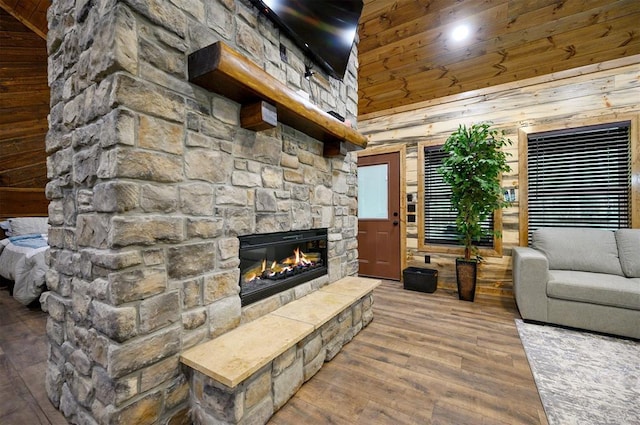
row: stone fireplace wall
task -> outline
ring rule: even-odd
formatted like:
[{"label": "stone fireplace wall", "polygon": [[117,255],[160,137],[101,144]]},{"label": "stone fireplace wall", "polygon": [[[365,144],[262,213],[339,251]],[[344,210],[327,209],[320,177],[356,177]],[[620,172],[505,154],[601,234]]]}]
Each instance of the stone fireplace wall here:
[{"label": "stone fireplace wall", "polygon": [[[304,90],[321,109],[337,111],[355,123],[357,109],[356,48],[343,83],[317,73],[309,82],[304,77],[305,59],[296,47],[246,1],[95,0],[91,1],[53,1],[48,14],[49,81],[51,88],[51,108],[47,140],[49,217],[50,269],[46,277],[49,290],[41,299],[48,314],[47,333],[50,343],[46,387],[50,399],[72,423],[92,424],[165,423],[188,423],[189,388],[179,363],[179,354],[189,347],[226,332],[324,284],[357,273],[356,156],[324,158],[322,143],[286,126],[257,133],[239,127],[239,105],[187,82],[187,54],[221,39],[281,81],[296,89]],[[326,227],[329,234],[329,275],[324,278],[242,309],[239,296],[238,235]],[[288,63],[280,60],[279,43],[287,47]]]}]

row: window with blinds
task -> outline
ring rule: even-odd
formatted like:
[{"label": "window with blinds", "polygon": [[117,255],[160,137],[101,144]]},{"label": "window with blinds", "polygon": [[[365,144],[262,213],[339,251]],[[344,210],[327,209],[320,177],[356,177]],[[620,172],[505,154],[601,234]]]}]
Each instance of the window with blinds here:
[{"label": "window with blinds", "polygon": [[[450,188],[443,180],[437,169],[442,165],[442,161],[447,154],[441,150],[441,146],[424,147],[424,244],[460,245],[455,223],[456,217],[456,211],[452,209],[450,200],[451,194]],[[476,244],[480,247],[493,247],[493,216],[481,224],[487,235]]]},{"label": "window with blinds", "polygon": [[630,122],[625,122],[540,133],[528,134],[527,164],[528,182],[528,223],[529,241],[534,230],[541,227],[588,227],[610,229],[629,227],[630,217],[630,181],[631,175],[630,152]]}]

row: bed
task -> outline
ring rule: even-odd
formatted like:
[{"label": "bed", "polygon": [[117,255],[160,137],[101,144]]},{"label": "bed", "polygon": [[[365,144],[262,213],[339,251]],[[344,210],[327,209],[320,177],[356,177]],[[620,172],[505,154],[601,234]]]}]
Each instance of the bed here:
[{"label": "bed", "polygon": [[47,268],[46,256],[49,247],[47,242],[48,220],[46,214],[48,202],[45,197],[43,189],[21,188],[0,188],[0,275],[12,290],[13,297],[24,305],[28,305],[38,300],[41,293],[46,288],[45,279]]},{"label": "bed", "polygon": [[28,305],[38,299],[45,287],[45,276],[47,269],[45,256],[48,249],[46,234],[35,233],[11,237],[0,240],[0,275],[13,283],[12,293],[14,298],[24,305]]}]

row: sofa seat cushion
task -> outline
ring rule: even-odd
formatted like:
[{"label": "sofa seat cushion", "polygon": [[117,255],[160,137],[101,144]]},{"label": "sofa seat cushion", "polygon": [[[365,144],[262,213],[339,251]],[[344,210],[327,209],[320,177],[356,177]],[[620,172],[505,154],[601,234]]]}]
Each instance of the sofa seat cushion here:
[{"label": "sofa seat cushion", "polygon": [[636,310],[640,310],[640,279],[631,279],[614,275],[574,271],[558,270],[550,270],[547,286],[547,295],[551,298],[611,306]]},{"label": "sofa seat cushion", "polygon": [[557,270],[570,270],[611,274],[624,276],[618,256],[618,249],[614,232],[608,230],[588,228],[539,228],[532,234],[532,247],[542,252],[547,257],[550,269]]},{"label": "sofa seat cushion", "polygon": [[626,277],[640,278],[640,229],[620,229],[615,232],[616,241],[618,246],[618,253],[622,269]]}]

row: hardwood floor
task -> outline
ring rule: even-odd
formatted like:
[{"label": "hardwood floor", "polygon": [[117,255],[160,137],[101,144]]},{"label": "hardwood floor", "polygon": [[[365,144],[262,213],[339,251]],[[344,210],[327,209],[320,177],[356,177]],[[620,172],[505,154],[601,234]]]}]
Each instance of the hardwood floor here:
[{"label": "hardwood floor", "polygon": [[47,354],[47,347],[45,330],[47,314],[40,310],[27,308],[10,296],[7,288],[0,288],[0,425],[27,425],[45,424],[66,425],[67,423],[63,416],[48,400],[44,386]]},{"label": "hardwood floor", "polygon": [[548,424],[513,319],[519,317],[513,299],[477,295],[475,303],[459,301],[455,292],[439,290],[432,294],[404,291],[400,283],[385,281],[374,293],[374,320],[330,362],[325,365],[270,421],[271,425],[309,424]]},{"label": "hardwood floor", "polygon": [[[513,320],[518,314],[512,299],[478,295],[474,303],[458,301],[456,293],[440,289],[433,294],[405,291],[399,282],[385,282],[375,291],[374,321],[329,362],[269,421],[270,425],[379,424],[457,424],[491,425],[496,424],[548,424]],[[48,401],[44,388],[44,377],[46,360],[45,313],[25,308],[11,298],[6,290],[0,290],[0,425],[46,424],[66,424],[64,418]]]}]

